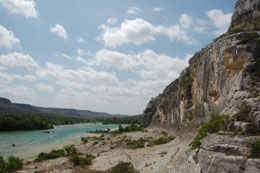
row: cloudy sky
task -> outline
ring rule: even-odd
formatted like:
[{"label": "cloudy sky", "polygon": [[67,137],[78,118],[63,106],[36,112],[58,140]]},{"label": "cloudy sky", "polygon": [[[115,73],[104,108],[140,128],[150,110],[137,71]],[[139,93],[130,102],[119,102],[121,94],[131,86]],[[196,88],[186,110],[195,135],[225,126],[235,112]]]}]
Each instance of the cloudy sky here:
[{"label": "cloudy sky", "polygon": [[208,44],[215,38],[226,31],[229,25],[236,0],[198,0],[194,1],[188,0],[0,0],[0,97],[10,98],[14,102],[21,102],[41,106],[86,109],[90,110],[133,115],[142,113],[149,100],[157,95],[172,81],[179,76],[180,72],[188,65],[189,58]]}]

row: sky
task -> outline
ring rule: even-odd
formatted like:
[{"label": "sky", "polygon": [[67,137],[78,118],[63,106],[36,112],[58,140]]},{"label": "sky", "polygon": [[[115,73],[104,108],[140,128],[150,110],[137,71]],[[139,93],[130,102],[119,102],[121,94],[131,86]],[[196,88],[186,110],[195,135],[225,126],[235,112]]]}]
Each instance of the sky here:
[{"label": "sky", "polygon": [[0,97],[5,97],[16,103],[25,103],[39,106],[50,107],[71,108],[121,114],[134,115],[141,114],[152,97],[156,97],[169,84],[178,77],[181,71],[187,67],[190,58],[217,37],[226,32],[229,26],[236,0],[137,0],[0,0]]}]

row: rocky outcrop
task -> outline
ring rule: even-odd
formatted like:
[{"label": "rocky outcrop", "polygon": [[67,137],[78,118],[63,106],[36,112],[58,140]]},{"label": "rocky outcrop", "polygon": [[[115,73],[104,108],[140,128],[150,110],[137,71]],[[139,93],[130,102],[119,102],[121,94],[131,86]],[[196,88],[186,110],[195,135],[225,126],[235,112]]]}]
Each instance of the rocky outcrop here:
[{"label": "rocky outcrop", "polygon": [[[260,23],[253,20],[260,16],[260,12],[258,8],[259,0],[238,0],[232,20],[232,24],[239,20],[238,24],[244,28],[235,31],[231,31],[220,37],[197,53],[189,61],[190,66],[182,72],[179,78],[173,82],[160,94],[151,100],[144,112],[144,126],[157,126],[174,128],[178,130],[197,128],[203,120],[203,122],[208,120],[212,112],[231,115],[235,114],[243,101],[248,102],[252,107],[251,113],[260,125],[260,83],[259,76],[252,75],[252,67],[256,65],[260,57]],[[232,25],[231,28],[236,27]]]},{"label": "rocky outcrop", "polygon": [[201,172],[205,173],[222,172],[243,172],[252,173],[260,171],[260,167],[258,164],[260,163],[260,159],[248,159],[250,151],[247,146],[247,141],[249,140],[260,139],[260,136],[240,137],[227,135],[223,135],[212,134],[205,138],[200,149],[198,153],[198,161]]},{"label": "rocky outcrop", "polygon": [[259,1],[255,0],[239,0],[236,4],[235,8],[235,12],[233,13],[232,20],[230,27],[230,29],[231,29],[238,26],[249,23],[256,20],[260,15],[260,5]]},{"label": "rocky outcrop", "polygon": [[[164,91],[150,101],[143,114],[143,127],[157,127],[171,129],[184,135],[188,132],[196,132],[202,123],[208,121],[212,113],[229,115],[230,122],[227,128],[228,132],[211,134],[203,140],[200,147],[195,155],[191,156],[197,164],[201,172],[211,173],[212,172],[239,172],[254,173],[260,171],[260,159],[255,159],[249,154],[252,149],[247,143],[252,139],[256,139],[260,140],[260,49],[260,0],[239,0],[236,5],[228,33],[222,35],[193,56],[189,62],[189,66],[181,73],[179,78],[166,87]],[[248,106],[247,111],[242,109],[243,104]],[[258,152],[256,158],[260,158]]]}]

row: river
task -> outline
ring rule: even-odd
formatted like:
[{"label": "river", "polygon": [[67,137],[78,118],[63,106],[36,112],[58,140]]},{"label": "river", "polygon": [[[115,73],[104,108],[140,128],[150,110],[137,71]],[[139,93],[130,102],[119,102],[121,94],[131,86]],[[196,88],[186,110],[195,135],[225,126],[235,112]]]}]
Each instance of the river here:
[{"label": "river", "polygon": [[[117,128],[119,125],[103,125],[99,123],[98,124],[88,123],[83,124],[67,125],[56,126],[52,129],[46,130],[22,131],[6,132],[0,132],[0,155],[6,158],[10,156],[14,156],[19,157],[25,159],[31,159],[37,156],[41,152],[48,152],[54,149],[60,149],[66,145],[68,145],[80,142],[80,138],[83,133],[97,130],[106,129],[111,128],[109,129]],[[50,133],[42,133],[45,131],[50,131]],[[11,145],[15,144],[15,146]]]}]

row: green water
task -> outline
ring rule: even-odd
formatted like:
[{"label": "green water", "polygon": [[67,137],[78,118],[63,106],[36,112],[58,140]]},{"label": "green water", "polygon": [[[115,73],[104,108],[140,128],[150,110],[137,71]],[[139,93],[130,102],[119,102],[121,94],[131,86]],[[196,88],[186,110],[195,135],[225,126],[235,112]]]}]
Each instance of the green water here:
[{"label": "green water", "polygon": [[[53,149],[59,149],[66,145],[72,144],[80,142],[80,137],[86,132],[110,128],[110,129],[119,127],[117,125],[107,125],[87,123],[86,124],[66,125],[59,126],[55,126],[54,129],[48,130],[52,133],[42,133],[47,130],[25,131],[5,132],[0,132],[0,154],[5,158],[10,156],[14,156],[19,157],[25,159],[30,159],[35,157],[41,152],[47,152]],[[12,144],[16,144],[13,148]]]}]

